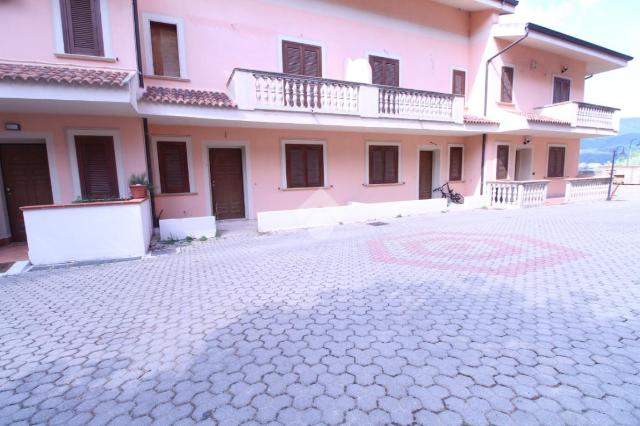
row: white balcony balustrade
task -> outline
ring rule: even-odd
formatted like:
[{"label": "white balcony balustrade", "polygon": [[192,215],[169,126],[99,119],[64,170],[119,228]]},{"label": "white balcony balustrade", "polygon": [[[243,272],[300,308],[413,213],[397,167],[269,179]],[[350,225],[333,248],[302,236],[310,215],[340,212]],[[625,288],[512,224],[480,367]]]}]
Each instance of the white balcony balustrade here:
[{"label": "white balcony balustrade", "polygon": [[303,112],[337,114],[374,118],[384,117],[391,118],[446,122],[462,124],[464,112],[464,98],[450,94],[406,89],[295,75],[240,69],[235,69],[228,84],[230,94],[240,110],[261,110]]},{"label": "white balcony balustrade", "polygon": [[561,120],[571,124],[572,127],[583,127],[607,130],[618,131],[619,127],[619,120],[617,116],[618,109],[609,107],[574,101],[569,101],[536,108],[535,110],[538,114]]},{"label": "white balcony balustrade", "polygon": [[547,188],[549,181],[545,180],[534,180],[530,181],[491,181],[487,182],[487,193],[489,197],[489,206],[495,208],[507,208],[536,207],[544,204],[547,197]]},{"label": "white balcony balustrade", "polygon": [[568,202],[593,201],[600,201],[607,199],[610,177],[597,177],[595,178],[575,178],[566,180],[565,201]]}]

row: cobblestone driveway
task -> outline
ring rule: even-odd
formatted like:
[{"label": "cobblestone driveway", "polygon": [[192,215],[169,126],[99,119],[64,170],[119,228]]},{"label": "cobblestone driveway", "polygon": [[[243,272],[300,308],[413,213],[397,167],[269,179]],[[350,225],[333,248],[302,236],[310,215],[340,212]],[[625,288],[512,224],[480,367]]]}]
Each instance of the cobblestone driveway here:
[{"label": "cobblestone driveway", "polygon": [[332,424],[511,424],[640,425],[640,202],[614,202],[579,206],[562,206],[516,211],[474,211],[398,219],[383,227],[356,225],[286,234],[223,239],[191,246],[182,253],[133,262],[25,274],[0,281],[0,423],[105,424],[239,423]]}]

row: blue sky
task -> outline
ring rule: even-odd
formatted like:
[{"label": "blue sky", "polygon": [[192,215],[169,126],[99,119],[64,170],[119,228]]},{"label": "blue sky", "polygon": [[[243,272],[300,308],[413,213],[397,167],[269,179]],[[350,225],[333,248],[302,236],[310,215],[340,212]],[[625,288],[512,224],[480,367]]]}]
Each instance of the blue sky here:
[{"label": "blue sky", "polygon": [[622,108],[622,115],[628,117],[640,117],[640,0],[521,0],[516,13],[519,21],[537,23],[632,56],[636,58],[626,69],[613,71],[595,76],[586,83],[585,101],[605,105]]}]

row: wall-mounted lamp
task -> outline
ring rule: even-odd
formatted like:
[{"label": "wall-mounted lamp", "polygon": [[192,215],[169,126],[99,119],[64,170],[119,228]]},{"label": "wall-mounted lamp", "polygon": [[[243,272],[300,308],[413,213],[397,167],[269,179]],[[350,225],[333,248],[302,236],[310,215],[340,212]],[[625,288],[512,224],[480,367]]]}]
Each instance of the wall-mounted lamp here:
[{"label": "wall-mounted lamp", "polygon": [[566,66],[562,66],[561,69],[561,73],[563,74],[567,72],[569,68]]},{"label": "wall-mounted lamp", "polygon": [[530,69],[532,70],[536,70],[538,66],[538,64],[536,60],[534,58],[532,61],[531,59],[530,65]]},{"label": "wall-mounted lamp", "polygon": [[5,123],[5,130],[10,131],[20,131],[21,129],[21,125],[18,123]]},{"label": "wall-mounted lamp", "polygon": [[527,145],[531,143],[531,140],[529,136],[525,136],[523,139],[523,145]]}]

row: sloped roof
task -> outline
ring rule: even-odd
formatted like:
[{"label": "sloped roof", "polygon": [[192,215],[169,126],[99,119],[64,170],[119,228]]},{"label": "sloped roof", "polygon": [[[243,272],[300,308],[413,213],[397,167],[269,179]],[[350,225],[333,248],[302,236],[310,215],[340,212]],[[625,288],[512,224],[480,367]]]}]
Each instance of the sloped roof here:
[{"label": "sloped roof", "polygon": [[124,86],[135,73],[115,70],[62,67],[43,65],[37,65],[13,63],[0,63],[0,80],[5,80],[64,84],[119,87]]},{"label": "sloped roof", "polygon": [[143,94],[141,100],[147,102],[171,104],[209,107],[226,108],[236,108],[235,104],[225,93],[212,91],[152,86],[148,86]]}]

